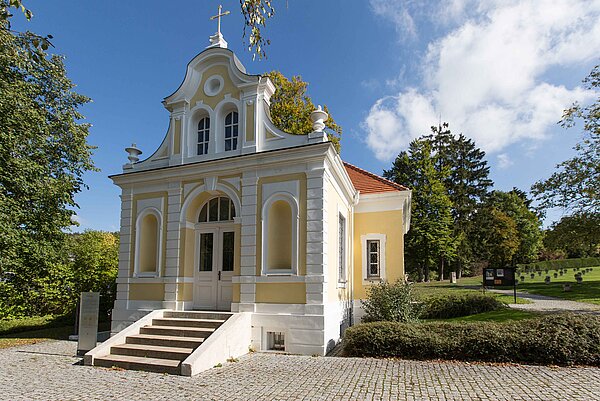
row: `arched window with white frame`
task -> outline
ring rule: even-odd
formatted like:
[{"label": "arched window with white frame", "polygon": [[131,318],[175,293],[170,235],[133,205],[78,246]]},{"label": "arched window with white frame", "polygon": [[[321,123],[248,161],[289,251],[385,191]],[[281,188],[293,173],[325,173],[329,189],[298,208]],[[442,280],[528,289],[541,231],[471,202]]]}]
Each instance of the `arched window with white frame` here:
[{"label": "arched window with white frame", "polygon": [[292,275],[297,274],[298,254],[298,224],[299,214],[298,205],[295,199],[291,196],[287,194],[275,194],[266,201],[263,208],[262,221],[262,273],[268,275]]},{"label": "arched window with white frame", "polygon": [[197,130],[197,155],[203,155],[208,154],[209,143],[210,137],[210,117],[205,117],[200,119],[198,123]]},{"label": "arched window with white frame", "polygon": [[162,218],[159,212],[153,208],[149,208],[142,211],[137,218],[136,229],[135,277],[156,277],[160,275],[162,249]]},{"label": "arched window with white frame", "polygon": [[230,111],[226,116],[224,122],[224,150],[227,151],[236,150],[238,145],[239,127],[239,117],[237,111]]}]

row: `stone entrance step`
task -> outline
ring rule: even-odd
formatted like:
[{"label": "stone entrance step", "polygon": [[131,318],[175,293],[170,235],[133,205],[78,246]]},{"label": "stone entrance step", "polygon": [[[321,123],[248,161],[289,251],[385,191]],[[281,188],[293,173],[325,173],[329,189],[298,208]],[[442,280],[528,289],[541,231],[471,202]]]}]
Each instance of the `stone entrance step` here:
[{"label": "stone entrance step", "polygon": [[94,365],[108,368],[112,368],[114,367],[131,370],[140,370],[158,373],[180,374],[180,360],[173,360],[153,358],[130,356],[111,354],[105,357],[95,358]]},{"label": "stone entrance step", "polygon": [[206,338],[214,332],[215,328],[205,328],[187,327],[165,326],[158,326],[152,325],[141,328],[140,334],[150,334],[170,336],[188,337],[201,338]]},{"label": "stone entrance step", "polygon": [[193,352],[194,348],[184,348],[169,346],[158,346],[138,344],[125,344],[111,347],[111,354],[116,355],[125,355],[152,358],[165,359],[182,361]]},{"label": "stone entrance step", "polygon": [[170,326],[185,327],[208,328],[216,328],[226,321],[225,320],[219,319],[199,319],[177,318],[163,318],[159,319],[152,319],[152,326]]},{"label": "stone entrance step", "polygon": [[188,338],[176,336],[164,336],[158,335],[139,334],[135,335],[129,336],[126,339],[126,343],[131,344],[139,344],[153,346],[169,346],[186,348],[190,348],[194,349],[201,345],[204,339],[200,338]]},{"label": "stone entrance step", "polygon": [[149,371],[158,373],[181,374],[181,363],[234,313],[224,312],[199,311],[167,311],[153,319],[151,324],[141,327],[132,334],[125,337],[124,343],[111,346],[109,355],[95,358],[93,364],[97,366]]}]

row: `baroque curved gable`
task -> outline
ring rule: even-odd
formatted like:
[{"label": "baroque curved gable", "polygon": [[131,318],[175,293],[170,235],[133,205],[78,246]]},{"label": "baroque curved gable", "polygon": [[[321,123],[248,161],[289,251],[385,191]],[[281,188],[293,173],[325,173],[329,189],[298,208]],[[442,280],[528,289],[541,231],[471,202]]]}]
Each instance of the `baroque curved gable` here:
[{"label": "baroque curved gable", "polygon": [[188,63],[184,80],[175,92],[165,98],[162,103],[170,114],[169,126],[166,136],[157,150],[147,159],[124,166],[124,172],[144,170],[175,165],[179,165],[305,145],[311,143],[327,141],[323,132],[306,135],[292,135],[279,130],[271,121],[269,111],[271,97],[275,90],[273,83],[265,76],[247,74],[245,68],[232,51],[219,47],[211,47],[200,53]]}]

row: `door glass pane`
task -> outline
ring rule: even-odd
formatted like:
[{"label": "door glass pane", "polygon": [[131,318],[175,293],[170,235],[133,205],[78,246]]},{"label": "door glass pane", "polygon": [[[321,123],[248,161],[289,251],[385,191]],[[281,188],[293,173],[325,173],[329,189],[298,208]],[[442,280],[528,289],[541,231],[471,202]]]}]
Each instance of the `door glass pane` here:
[{"label": "door glass pane", "polygon": [[200,239],[200,252],[199,271],[212,271],[213,247],[213,233],[202,233]]},{"label": "door glass pane", "polygon": [[223,245],[222,249],[223,253],[223,260],[222,271],[233,271],[234,265],[234,239],[235,235],[234,232],[223,232]]},{"label": "door glass pane", "polygon": [[226,221],[230,220],[229,213],[229,199],[225,197],[221,197],[219,198],[220,208],[220,213],[219,220],[222,221]]},{"label": "door glass pane", "polygon": [[217,221],[218,219],[218,198],[214,198],[210,200],[209,205],[209,221]]}]

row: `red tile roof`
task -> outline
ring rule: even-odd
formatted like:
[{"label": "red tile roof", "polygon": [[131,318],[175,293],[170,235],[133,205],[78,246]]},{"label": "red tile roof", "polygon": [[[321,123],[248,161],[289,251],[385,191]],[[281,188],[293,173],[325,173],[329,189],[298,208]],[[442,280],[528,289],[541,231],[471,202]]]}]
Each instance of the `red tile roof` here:
[{"label": "red tile roof", "polygon": [[355,188],[363,194],[378,193],[396,191],[403,191],[408,190],[408,188],[398,184],[348,163],[344,161],[344,165],[349,176]]}]

